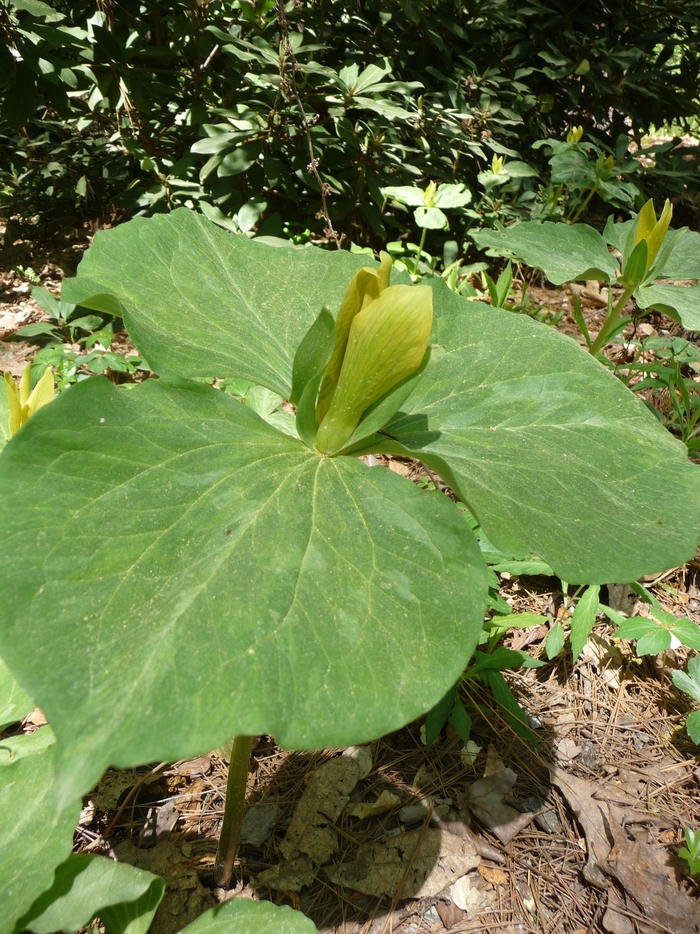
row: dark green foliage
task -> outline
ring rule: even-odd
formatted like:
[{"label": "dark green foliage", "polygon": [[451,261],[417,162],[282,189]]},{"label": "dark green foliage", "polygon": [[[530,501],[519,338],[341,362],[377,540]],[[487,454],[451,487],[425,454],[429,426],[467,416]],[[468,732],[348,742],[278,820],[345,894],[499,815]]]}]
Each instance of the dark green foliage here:
[{"label": "dark green foliage", "polygon": [[[700,0],[571,3],[567,0],[430,0],[370,0],[360,6],[339,0],[287,6],[281,18],[274,0],[215,0],[207,4],[126,0],[122,3],[18,0],[0,3],[0,94],[0,213],[46,218],[101,217],[168,209],[181,204],[197,208],[222,225],[245,232],[292,235],[324,230],[322,186],[333,225],[351,240],[375,244],[410,225],[410,214],[395,206],[387,213],[381,186],[455,180],[492,194],[479,204],[488,217],[526,216],[547,193],[547,149],[531,152],[531,144],[541,138],[564,139],[568,126],[582,125],[586,134],[613,153],[619,134],[697,115],[696,80],[700,50]],[[634,180],[658,196],[668,193],[694,207],[694,170],[676,154],[662,152],[655,168]],[[534,162],[540,175],[510,174],[506,183],[488,189],[488,171],[493,154]],[[309,136],[318,162],[318,174],[310,167]]]}]

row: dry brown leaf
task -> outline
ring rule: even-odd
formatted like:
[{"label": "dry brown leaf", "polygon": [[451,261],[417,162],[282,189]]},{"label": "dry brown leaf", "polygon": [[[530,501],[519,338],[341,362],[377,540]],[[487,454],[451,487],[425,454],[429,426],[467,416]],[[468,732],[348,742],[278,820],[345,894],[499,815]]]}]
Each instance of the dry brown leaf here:
[{"label": "dry brown leaf", "polygon": [[366,747],[350,747],[340,756],[332,759],[318,767],[313,774],[296,808],[284,839],[280,845],[283,862],[260,874],[257,880],[262,884],[278,889],[296,891],[312,882],[319,868],[329,860],[337,848],[337,839],[334,824],[347,804],[351,793],[359,781],[370,772],[372,764],[370,750]]},{"label": "dry brown leaf", "polygon": [[496,752],[495,747],[491,744],[489,744],[483,776],[484,779],[504,771],[506,767],[503,761]]},{"label": "dry brown leaf", "polygon": [[471,869],[479,865],[480,858],[470,841],[433,828],[422,828],[393,836],[383,843],[377,843],[358,848],[353,859],[325,869],[326,874],[333,883],[370,895],[381,897],[420,898],[437,895]]},{"label": "dry brown leaf", "polygon": [[464,919],[464,912],[451,901],[444,901],[442,900],[437,902],[435,907],[444,927],[448,931]]},{"label": "dry brown leaf", "polygon": [[194,778],[199,775],[205,775],[209,773],[211,769],[211,756],[205,755],[197,758],[180,763],[178,767],[179,771],[185,772],[190,778]]},{"label": "dry brown leaf", "polygon": [[509,878],[508,874],[501,869],[496,867],[489,867],[482,864],[478,868],[477,866],[478,871],[485,880],[493,885],[498,886],[506,884]]},{"label": "dry brown leaf", "polygon": [[509,769],[504,769],[498,773],[490,775],[471,784],[468,790],[466,803],[472,814],[493,831],[504,846],[534,819],[534,812],[522,813],[503,802],[503,797],[510,792],[517,778],[516,773]]},{"label": "dry brown leaf", "polygon": [[557,745],[556,749],[557,757],[562,760],[567,761],[572,760],[578,756],[582,750],[581,746],[577,745],[574,741],[568,738],[563,738]]},{"label": "dry brown leaf", "polygon": [[[672,870],[662,862],[664,856],[646,842],[629,840],[622,824],[630,822],[630,808],[620,808],[608,800],[596,796],[601,790],[596,785],[556,769],[550,769],[551,781],[560,788],[586,835],[588,859],[583,876],[593,885],[602,889],[608,888],[610,876],[616,880],[623,890],[628,906],[650,920],[649,926],[637,921],[643,934],[651,934],[661,926],[678,934],[700,934],[700,912],[696,901],[682,891],[675,880]],[[613,927],[618,926],[620,934],[625,934],[624,923],[611,914],[609,920],[612,934],[618,934]]]},{"label": "dry brown leaf", "polygon": [[24,724],[33,726],[37,728],[47,724],[47,719],[41,708],[37,707],[30,712],[24,720]]},{"label": "dry brown leaf", "polygon": [[615,823],[612,827],[615,845],[608,861],[608,873],[622,886],[629,906],[631,898],[640,913],[652,923],[648,925],[638,922],[641,930],[650,933],[662,925],[678,934],[700,934],[700,907],[697,900],[685,894],[679,887],[673,876],[671,868],[663,863],[665,856],[646,843],[629,840],[621,826]]},{"label": "dry brown leaf", "polygon": [[489,906],[494,900],[493,891],[485,892],[478,886],[479,877],[474,874],[467,874],[456,881],[452,887],[451,892],[452,901],[467,914],[468,920],[473,920],[479,911]]},{"label": "dry brown leaf", "polygon": [[550,780],[559,788],[584,831],[587,847],[587,862],[583,872],[584,876],[589,883],[600,889],[605,889],[608,884],[604,874],[598,866],[599,861],[607,860],[614,841],[609,835],[608,829],[610,818],[617,819],[616,808],[609,802],[595,800],[593,796],[599,790],[598,786],[556,768],[550,768]]},{"label": "dry brown leaf", "polygon": [[634,926],[628,916],[624,913],[625,907],[624,901],[612,886],[609,890],[607,908],[603,915],[602,922],[603,927],[608,934],[634,934]]},{"label": "dry brown leaf", "polygon": [[203,887],[196,870],[182,853],[179,846],[174,845],[171,841],[166,840],[149,849],[140,849],[128,840],[119,844],[113,849],[120,861],[142,868],[162,877],[166,884],[165,896],[149,930],[149,934],[170,934],[174,930],[173,919],[176,918],[177,929],[196,920],[204,911],[215,906],[217,902],[210,890]]},{"label": "dry brown leaf", "polygon": [[275,804],[258,804],[250,807],[246,810],[243,818],[239,842],[246,845],[261,846],[270,835],[278,817],[279,809]]}]

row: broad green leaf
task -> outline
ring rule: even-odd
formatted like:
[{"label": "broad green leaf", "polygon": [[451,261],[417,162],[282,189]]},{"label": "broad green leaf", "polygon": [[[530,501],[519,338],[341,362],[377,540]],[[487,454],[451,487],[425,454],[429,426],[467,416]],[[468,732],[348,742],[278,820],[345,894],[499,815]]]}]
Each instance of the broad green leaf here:
[{"label": "broad green leaf", "polygon": [[635,294],[635,299],[640,307],[646,309],[655,308],[678,318],[686,329],[692,331],[700,331],[700,285],[688,286],[679,286],[659,284],[640,287]]},{"label": "broad green leaf", "polygon": [[424,726],[425,745],[429,751],[443,727],[449,718],[454,706],[456,698],[457,686],[456,684],[450,688],[439,702],[429,712],[426,718]]},{"label": "broad green leaf", "polygon": [[293,362],[292,381],[290,400],[292,404],[297,405],[306,386],[317,373],[324,368],[333,350],[335,339],[335,322],[328,308],[324,306],[297,349]]},{"label": "broad green leaf", "polygon": [[457,732],[465,745],[469,742],[472,724],[472,720],[467,713],[460,698],[457,698],[454,705],[449,718],[451,724]]},{"label": "broad green leaf", "polygon": [[595,624],[599,599],[600,585],[590,585],[576,604],[571,620],[570,635],[570,641],[574,662],[579,657]]},{"label": "broad green leaf", "polygon": [[682,618],[676,618],[674,624],[670,627],[673,634],[682,644],[696,651],[700,651],[700,628],[696,623],[689,619],[680,617]]},{"label": "broad green leaf", "polygon": [[534,559],[528,560],[521,560],[503,561],[496,564],[492,565],[492,569],[497,572],[507,572],[514,575],[535,575],[554,576],[550,566],[542,561]]},{"label": "broad green leaf", "polygon": [[616,281],[618,269],[615,259],[608,251],[603,237],[593,228],[583,224],[569,225],[562,223],[528,221],[516,223],[502,230],[484,230],[472,235],[479,246],[493,248],[501,255],[511,255],[534,268],[542,269],[550,281],[556,285],[575,280],[600,278],[610,281]]},{"label": "broad green leaf", "polygon": [[465,188],[464,184],[443,184],[438,187],[434,203],[437,208],[447,209],[463,207],[471,201],[471,191]]},{"label": "broad green leaf", "polygon": [[659,631],[666,631],[662,625],[657,620],[646,617],[638,616],[626,620],[618,627],[615,633],[615,638],[633,639],[637,639],[641,638],[650,632]]},{"label": "broad green leaf", "polygon": [[55,742],[55,735],[49,726],[44,726],[31,733],[14,735],[0,741],[0,765],[10,764],[22,758],[36,754],[51,745]]},{"label": "broad green leaf", "polygon": [[71,852],[74,828],[77,822],[80,809],[80,799],[72,799],[58,818],[56,814],[57,803],[54,779],[54,744],[32,755],[20,758],[14,763],[0,766],[0,934],[13,934],[16,922],[27,910],[41,893],[51,886],[56,866],[67,858]]},{"label": "broad green leaf", "polygon": [[11,724],[20,721],[31,712],[35,705],[25,692],[21,688],[0,657],[0,730],[4,729]]},{"label": "broad green leaf", "polygon": [[564,645],[565,639],[565,634],[561,623],[557,622],[550,631],[545,641],[545,651],[549,660],[551,660],[559,655]]},{"label": "broad green leaf", "polygon": [[194,922],[182,930],[180,934],[318,934],[317,929],[311,920],[301,913],[286,906],[276,906],[268,902],[257,902],[243,898],[235,898],[205,912]]},{"label": "broad green leaf", "polygon": [[537,554],[562,578],[573,583],[602,583],[614,580],[628,581],[684,563],[695,551],[700,530],[700,470],[688,461],[686,450],[622,383],[568,338],[527,318],[467,301],[449,291],[441,280],[434,281],[434,340],[447,351],[429,367],[399,415],[385,430],[389,438],[376,449],[417,457],[442,476],[472,510],[490,541],[504,554]]},{"label": "broad green leaf", "polygon": [[148,219],[138,218],[115,229],[99,233],[80,265],[77,277],[63,283],[63,298],[90,308],[114,312],[116,299],[121,304],[127,328],[134,343],[159,375],[222,377],[233,376],[250,380],[288,397],[291,385],[292,361],[298,345],[326,303],[335,315],[351,278],[363,266],[368,265],[368,257],[343,251],[336,254],[312,248],[301,250],[273,250],[246,237],[230,234],[186,208]]},{"label": "broad green leaf", "polygon": [[700,233],[692,232],[686,228],[682,228],[675,231],[669,231],[666,236],[667,241],[673,234],[673,247],[668,256],[662,261],[661,251],[658,257],[656,273],[657,277],[668,279],[700,279]]},{"label": "broad green leaf", "polygon": [[421,228],[434,229],[446,229],[448,225],[448,221],[446,216],[438,207],[431,207],[419,206],[414,212],[415,223]]},{"label": "broad green leaf", "polygon": [[353,83],[352,90],[355,94],[365,93],[373,91],[373,86],[377,86],[385,76],[389,74],[391,70],[387,62],[384,66],[372,64],[364,69]]},{"label": "broad green leaf", "polygon": [[579,188],[593,184],[596,178],[594,166],[585,153],[574,149],[570,149],[553,155],[550,160],[551,177],[552,183],[574,186]]},{"label": "broad green leaf", "polygon": [[638,639],[635,653],[639,656],[660,654],[670,647],[671,643],[671,635],[669,630],[660,628],[650,632]]},{"label": "broad green leaf", "polygon": [[165,883],[157,876],[144,870],[104,857],[87,854],[72,854],[57,868],[52,886],[40,895],[18,924],[18,931],[27,929],[35,934],[55,934],[60,931],[69,934],[87,925],[98,913],[109,934],[146,934],[165,892]]},{"label": "broad green leaf", "polygon": [[353,457],[323,458],[267,425],[250,409],[226,394],[198,382],[150,380],[125,392],[96,377],[73,386],[34,416],[5,449],[0,462],[0,527],[6,587],[0,613],[2,655],[25,680],[57,733],[63,796],[89,789],[107,765],[128,766],[153,760],[175,761],[218,747],[232,734],[272,733],[286,747],[315,748],[361,742],[393,730],[432,707],[458,677],[476,645],[486,605],[486,569],[473,533],[454,503],[440,493],[427,493],[388,470],[368,467]]},{"label": "broad green leaf", "polygon": [[503,717],[516,733],[529,741],[535,748],[539,748],[539,741],[528,725],[528,720],[527,716],[512,693],[500,670],[486,669],[480,673],[479,678],[490,687],[495,699],[502,709],[501,712]]},{"label": "broad green leaf", "polygon": [[363,108],[377,113],[385,117],[390,120],[397,119],[415,119],[415,113],[405,109],[385,98],[381,98],[377,99],[365,96],[353,96],[347,105],[348,109],[353,108]]},{"label": "broad green leaf", "polygon": [[59,21],[65,18],[64,14],[57,12],[54,8],[40,0],[12,0],[10,5],[17,9],[26,11],[31,15],[38,18],[46,18],[50,22],[54,22]]},{"label": "broad green leaf", "polygon": [[698,745],[700,745],[700,709],[692,712],[687,716],[686,723],[686,730],[692,741]]},{"label": "broad green leaf", "polygon": [[411,186],[396,186],[394,187],[385,187],[380,190],[384,197],[392,199],[406,205],[416,207],[425,205],[425,193],[423,189]]}]

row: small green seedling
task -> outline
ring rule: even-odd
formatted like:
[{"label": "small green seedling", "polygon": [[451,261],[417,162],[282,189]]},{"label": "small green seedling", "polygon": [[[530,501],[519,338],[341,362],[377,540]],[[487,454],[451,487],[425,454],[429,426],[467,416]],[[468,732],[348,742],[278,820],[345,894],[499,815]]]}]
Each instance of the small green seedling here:
[{"label": "small green seedling", "polygon": [[29,340],[33,343],[44,344],[48,341],[73,343],[78,341],[89,350],[96,342],[108,346],[114,337],[113,316],[106,314],[86,314],[87,309],[66,301],[59,299],[43,287],[34,287],[32,291],[32,297],[47,315],[50,320],[33,323],[21,328],[12,335],[13,340]]},{"label": "small green seedling", "polygon": [[[667,414],[662,415],[657,408],[652,408],[664,421],[667,428],[681,438],[691,452],[700,450],[700,386],[696,380],[700,370],[700,350],[689,341],[678,337],[651,337],[642,342],[630,340],[629,345],[638,347],[636,358],[632,363],[625,365],[629,379],[636,374],[642,374],[641,380],[630,385],[633,391],[641,393],[649,389],[661,395],[661,400],[668,399]],[[652,361],[641,361],[641,356],[653,353]]]},{"label": "small green seedling", "polygon": [[689,619],[675,616],[656,605],[651,605],[650,610],[652,617],[637,616],[626,620],[620,624],[614,634],[616,638],[636,639],[636,652],[637,656],[661,654],[669,648],[684,645],[700,652],[700,627]]},{"label": "small green seedling", "polygon": [[380,189],[385,198],[407,206],[414,207],[414,219],[417,226],[422,229],[421,239],[417,249],[413,272],[415,276],[418,271],[418,266],[425,242],[428,229],[446,230],[450,226],[444,211],[464,207],[471,201],[471,192],[462,184],[439,184],[431,181],[425,190],[411,186],[387,187]]},{"label": "small green seedling", "polygon": [[684,832],[686,841],[686,847],[681,848],[678,853],[679,857],[683,858],[688,862],[689,872],[692,875],[700,874],[700,829],[696,830],[686,827]]}]

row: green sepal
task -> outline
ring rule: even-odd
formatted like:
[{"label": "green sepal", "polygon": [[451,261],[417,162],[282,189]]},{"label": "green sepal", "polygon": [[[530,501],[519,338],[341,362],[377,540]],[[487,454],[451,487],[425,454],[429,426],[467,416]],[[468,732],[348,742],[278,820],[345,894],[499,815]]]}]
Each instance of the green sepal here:
[{"label": "green sepal", "polygon": [[292,383],[289,401],[294,405],[298,404],[305,388],[315,375],[326,366],[335,343],[335,322],[328,306],[324,305],[320,313],[303,338],[294,357],[292,371]]},{"label": "green sepal", "polygon": [[622,268],[621,281],[625,286],[630,287],[639,285],[644,279],[646,275],[648,267],[648,248],[647,241],[643,239],[638,242],[630,254],[624,259]]},{"label": "green sepal", "polygon": [[305,387],[298,405],[296,415],[296,427],[299,437],[306,446],[313,450],[318,427],[316,423],[316,400],[324,372],[323,366],[309,381]]}]

